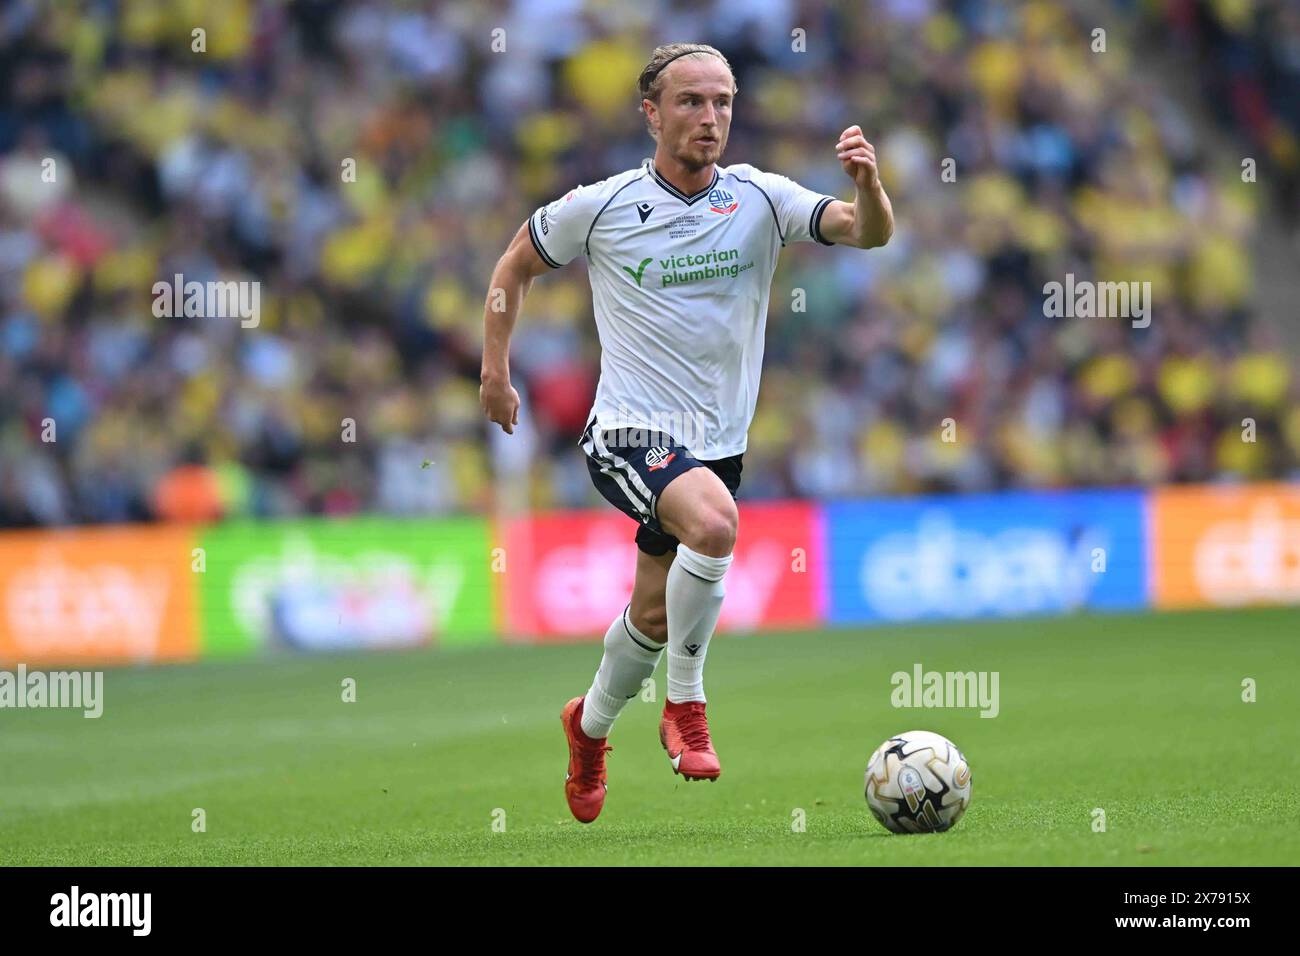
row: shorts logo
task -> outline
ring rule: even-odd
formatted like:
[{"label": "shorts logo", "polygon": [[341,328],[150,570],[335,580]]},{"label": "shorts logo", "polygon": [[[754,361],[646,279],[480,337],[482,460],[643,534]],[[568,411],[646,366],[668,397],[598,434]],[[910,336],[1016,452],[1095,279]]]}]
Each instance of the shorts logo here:
[{"label": "shorts logo", "polygon": [[708,196],[711,211],[719,214],[728,215],[735,211],[738,207],[738,203],[732,194],[719,187],[713,189]]},{"label": "shorts logo", "polygon": [[675,452],[670,452],[668,448],[664,447],[655,447],[648,451],[645,459],[648,471],[652,471],[659,470],[667,466],[676,457]]}]

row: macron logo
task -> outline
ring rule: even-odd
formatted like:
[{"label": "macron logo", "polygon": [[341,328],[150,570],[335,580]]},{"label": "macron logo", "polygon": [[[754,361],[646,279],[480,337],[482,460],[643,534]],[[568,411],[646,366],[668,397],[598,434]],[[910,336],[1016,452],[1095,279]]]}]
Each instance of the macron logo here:
[{"label": "macron logo", "polygon": [[93,893],[81,894],[78,886],[72,885],[70,893],[57,893],[51,897],[50,925],[57,927],[131,927],[135,936],[148,936],[151,929],[151,893]]}]

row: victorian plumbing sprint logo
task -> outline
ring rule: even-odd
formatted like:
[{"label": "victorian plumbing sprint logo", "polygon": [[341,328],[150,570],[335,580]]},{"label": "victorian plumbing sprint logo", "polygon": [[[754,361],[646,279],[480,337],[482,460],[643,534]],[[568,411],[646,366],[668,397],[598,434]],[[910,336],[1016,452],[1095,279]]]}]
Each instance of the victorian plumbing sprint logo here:
[{"label": "victorian plumbing sprint logo", "polygon": [[[742,272],[754,267],[753,261],[742,265],[737,261],[740,257],[740,249],[712,250],[706,253],[685,253],[657,259],[658,265],[663,271],[660,277],[660,288],[714,279],[734,279]],[[633,279],[638,287],[643,287],[643,279],[647,265],[656,261],[654,257],[647,257],[640,262],[635,270],[629,266],[622,266],[623,270]]]}]

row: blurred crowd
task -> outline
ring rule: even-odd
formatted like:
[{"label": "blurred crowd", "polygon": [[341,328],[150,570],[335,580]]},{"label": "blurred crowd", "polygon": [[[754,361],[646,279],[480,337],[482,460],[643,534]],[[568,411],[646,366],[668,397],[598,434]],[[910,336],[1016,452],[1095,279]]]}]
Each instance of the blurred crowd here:
[{"label": "blurred crowd", "polygon": [[[535,206],[634,165],[654,150],[637,109],[635,78],[657,42],[700,39],[727,53],[740,85],[726,162],[749,162],[845,199],[853,195],[832,148],[843,127],[858,122],[876,146],[899,225],[889,246],[868,253],[800,244],[785,249],[773,289],[765,375],[746,459],[742,497],[841,496],[1003,488],[1300,477],[1300,375],[1271,318],[1255,314],[1251,245],[1258,221],[1284,192],[1241,179],[1240,156],[1210,151],[1198,123],[1235,123],[1222,142],[1268,133],[1266,161],[1294,174],[1300,17],[1287,2],[1069,3],[923,0],[585,3],[578,0],[419,3],[396,0],[11,0],[0,20],[0,526],[378,511],[417,514],[487,511],[507,488],[537,508],[598,503],[577,445],[600,367],[584,267],[579,262],[534,283],[513,342],[513,371],[526,403],[514,438],[490,430],[477,405],[483,304],[494,261]],[[1244,113],[1188,115],[1143,51],[1173,25],[1231,63],[1262,38],[1273,54]],[[261,312],[255,328],[223,318],[155,318],[152,286],[179,273],[187,280],[259,281]],[[1152,322],[1045,316],[1043,286],[1075,279],[1152,283]]]},{"label": "blurred crowd", "polygon": [[1235,128],[1249,147],[1248,153],[1261,158],[1266,174],[1277,182],[1278,210],[1292,229],[1300,226],[1300,3],[1229,0],[1165,0],[1144,23],[1155,38],[1162,38],[1180,52],[1184,65],[1195,64],[1194,76],[1204,103],[1220,121]]}]

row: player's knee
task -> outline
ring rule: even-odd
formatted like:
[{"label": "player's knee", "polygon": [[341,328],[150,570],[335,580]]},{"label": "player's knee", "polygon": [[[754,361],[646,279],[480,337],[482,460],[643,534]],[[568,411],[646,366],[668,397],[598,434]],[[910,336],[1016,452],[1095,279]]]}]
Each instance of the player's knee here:
[{"label": "player's knee", "polygon": [[729,506],[708,509],[699,516],[694,527],[693,542],[689,546],[697,552],[714,557],[723,557],[732,553],[735,544],[738,526],[738,511],[732,502]]},{"label": "player's knee", "polygon": [[667,639],[667,619],[666,606],[661,604],[638,608],[634,608],[629,615],[634,626],[647,638],[656,643],[665,643]]}]

